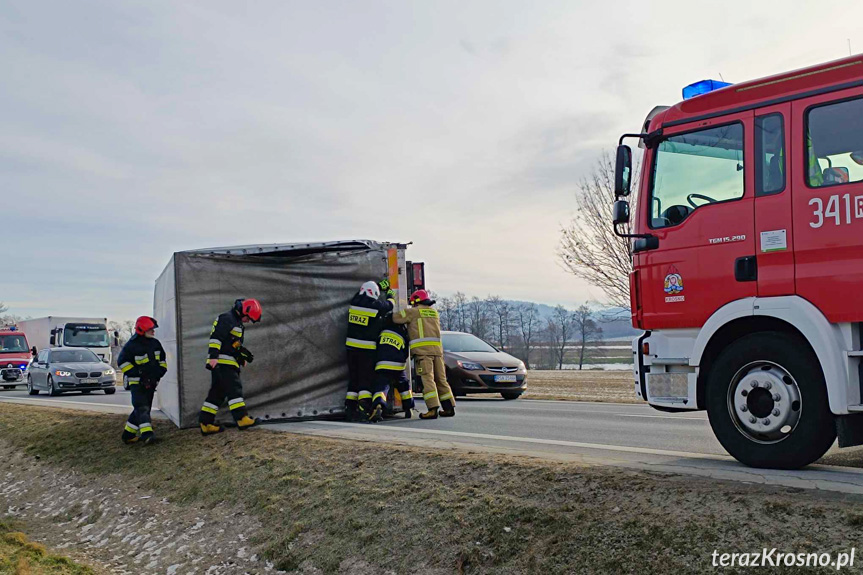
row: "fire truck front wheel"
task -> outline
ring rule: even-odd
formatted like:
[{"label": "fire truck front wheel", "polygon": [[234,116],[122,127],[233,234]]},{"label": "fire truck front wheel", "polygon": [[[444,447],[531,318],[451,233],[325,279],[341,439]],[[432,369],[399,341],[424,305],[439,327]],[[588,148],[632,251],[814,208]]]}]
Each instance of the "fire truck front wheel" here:
[{"label": "fire truck front wheel", "polygon": [[824,377],[816,356],[802,338],[788,333],[771,331],[751,334],[738,339],[721,352],[708,375],[706,396],[709,421],[716,437],[730,454],[745,465],[762,468],[797,469],[816,461],[831,447],[836,437],[834,417],[830,412]]}]

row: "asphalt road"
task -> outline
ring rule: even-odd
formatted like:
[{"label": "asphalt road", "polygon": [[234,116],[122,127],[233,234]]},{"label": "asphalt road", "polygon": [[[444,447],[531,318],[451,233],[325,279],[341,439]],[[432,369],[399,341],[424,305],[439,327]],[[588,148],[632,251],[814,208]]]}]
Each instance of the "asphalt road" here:
[{"label": "asphalt road", "polygon": [[[800,471],[772,471],[747,468],[731,458],[714,438],[705,412],[673,414],[659,412],[646,405],[528,400],[505,401],[497,398],[459,398],[456,418],[429,421],[394,419],[373,425],[323,421],[274,423],[266,425],[266,429],[311,435],[442,449],[495,453],[694,475],[709,478],[863,494],[863,470],[816,465]],[[129,393],[119,388],[115,394],[71,394],[58,397],[28,396],[26,391],[0,391],[0,401],[15,402],[114,413],[128,413],[130,406]]]}]

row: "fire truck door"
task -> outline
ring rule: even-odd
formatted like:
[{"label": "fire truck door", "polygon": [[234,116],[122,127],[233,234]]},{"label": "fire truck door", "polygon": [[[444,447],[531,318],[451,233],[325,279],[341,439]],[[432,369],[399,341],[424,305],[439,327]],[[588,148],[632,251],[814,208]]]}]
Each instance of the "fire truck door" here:
[{"label": "fire truck door", "polygon": [[641,201],[640,217],[646,218],[647,231],[658,238],[658,248],[640,253],[642,298],[644,302],[644,326],[649,329],[700,327],[718,309],[731,301],[756,295],[757,275],[754,233],[752,124],[754,112],[744,112],[710,120],[663,128],[663,138],[648,154],[650,180]]},{"label": "fire truck door", "polygon": [[791,104],[783,104],[760,109],[755,112],[754,135],[755,244],[757,255],[757,292],[760,297],[791,295],[795,293],[791,187],[795,166],[789,160],[793,151],[789,145],[789,135],[792,130]]},{"label": "fire truck door", "polygon": [[791,182],[793,210],[795,277],[797,294],[817,306],[830,322],[863,322],[863,261],[861,243],[863,236],[863,88],[857,87],[794,101],[792,105],[793,121],[791,136],[793,148]]}]

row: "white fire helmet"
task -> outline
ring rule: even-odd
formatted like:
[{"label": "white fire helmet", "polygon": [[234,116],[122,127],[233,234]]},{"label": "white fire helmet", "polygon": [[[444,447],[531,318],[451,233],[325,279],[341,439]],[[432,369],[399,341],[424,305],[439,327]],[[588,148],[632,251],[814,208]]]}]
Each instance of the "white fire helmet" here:
[{"label": "white fire helmet", "polygon": [[369,281],[362,284],[359,294],[360,293],[365,294],[374,299],[378,299],[380,295],[380,289],[377,283],[373,281]]}]

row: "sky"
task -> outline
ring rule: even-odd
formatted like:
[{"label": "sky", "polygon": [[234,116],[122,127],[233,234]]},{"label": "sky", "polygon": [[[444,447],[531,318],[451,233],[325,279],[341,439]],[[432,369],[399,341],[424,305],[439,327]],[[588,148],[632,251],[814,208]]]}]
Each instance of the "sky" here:
[{"label": "sky", "polygon": [[709,77],[738,82],[842,57],[863,51],[863,3],[856,1],[592,2],[564,1],[427,1],[355,2],[227,1],[7,0],[0,4],[0,191],[5,232],[0,299],[18,316],[75,315],[124,319],[152,313],[153,283],[175,251],[225,245],[367,239],[409,242],[408,259],[426,262],[428,286],[439,294],[466,293],[573,306],[587,300],[602,301],[602,293],[564,272],[554,257],[561,228],[573,215],[575,189],[604,151],[613,149],[620,134],[637,130],[653,106],[677,103],[684,85]]}]

